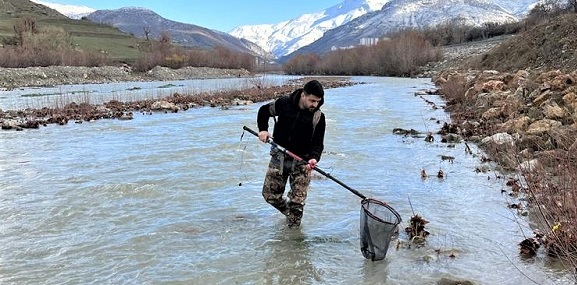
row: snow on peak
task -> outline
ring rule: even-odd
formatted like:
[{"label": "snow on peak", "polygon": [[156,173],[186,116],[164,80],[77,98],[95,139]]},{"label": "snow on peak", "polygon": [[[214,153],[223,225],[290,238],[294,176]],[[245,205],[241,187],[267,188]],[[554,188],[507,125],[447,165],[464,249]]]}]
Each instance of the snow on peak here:
[{"label": "snow on peak", "polygon": [[79,19],[90,14],[96,10],[92,8],[85,6],[81,6],[62,4],[49,2],[38,0],[30,0],[37,4],[43,5],[55,10],[64,15],[70,18],[75,19]]},{"label": "snow on peak", "polygon": [[369,12],[379,10],[391,0],[344,0],[344,1],[323,11],[309,14],[305,14],[293,19],[274,24],[269,24],[242,26],[235,28],[228,33],[234,36],[246,39],[257,44],[269,52],[272,52],[275,56],[280,57],[289,54],[294,51],[311,43],[322,37],[325,31],[335,28]]}]

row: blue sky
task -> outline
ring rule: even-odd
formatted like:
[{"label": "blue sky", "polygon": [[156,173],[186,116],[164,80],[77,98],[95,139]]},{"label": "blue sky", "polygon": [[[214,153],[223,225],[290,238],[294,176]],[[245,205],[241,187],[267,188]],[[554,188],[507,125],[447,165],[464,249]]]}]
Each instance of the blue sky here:
[{"label": "blue sky", "polygon": [[343,0],[221,0],[127,0],[120,1],[116,0],[42,0],[48,2],[84,6],[99,10],[104,9],[115,9],[129,6],[144,7],[154,11],[163,17],[175,21],[193,24],[220,31],[227,32],[233,28],[242,25],[271,24],[291,19],[303,14],[321,11],[342,2]]}]

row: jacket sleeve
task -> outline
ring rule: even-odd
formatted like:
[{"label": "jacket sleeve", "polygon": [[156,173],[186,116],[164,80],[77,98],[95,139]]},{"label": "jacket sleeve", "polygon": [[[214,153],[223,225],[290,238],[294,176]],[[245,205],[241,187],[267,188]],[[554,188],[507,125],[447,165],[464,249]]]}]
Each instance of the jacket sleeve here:
[{"label": "jacket sleeve", "polygon": [[257,118],[257,124],[259,132],[262,131],[268,131],[269,123],[268,125],[269,119],[270,117],[274,116],[271,112],[271,108],[274,112],[275,105],[275,101],[268,103],[261,106],[258,111]]},{"label": "jacket sleeve", "polygon": [[309,155],[309,159],[315,158],[318,161],[320,161],[322,153],[324,149],[324,138],[326,126],[326,123],[324,114],[321,114],[320,120],[315,128],[315,129],[312,140],[311,150]]}]

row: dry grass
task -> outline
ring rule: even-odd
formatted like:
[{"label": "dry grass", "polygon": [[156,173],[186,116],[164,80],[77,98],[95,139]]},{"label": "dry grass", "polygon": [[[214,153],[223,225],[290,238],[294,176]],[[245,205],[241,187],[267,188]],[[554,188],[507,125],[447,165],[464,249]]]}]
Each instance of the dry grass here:
[{"label": "dry grass", "polygon": [[520,175],[526,187],[524,189],[528,199],[528,207],[531,219],[539,226],[535,229],[536,237],[536,245],[541,247],[548,256],[560,262],[564,267],[569,269],[573,272],[575,281],[577,281],[577,171],[577,153],[573,150],[558,150],[543,153],[538,161],[545,161],[548,165],[540,164],[528,164],[520,170]]},{"label": "dry grass", "polygon": [[495,49],[490,53],[485,55],[473,68],[482,69],[494,69],[502,71],[514,71],[527,68],[551,70],[558,69],[568,72],[574,70],[577,65],[577,38],[575,35],[575,27],[574,23],[577,22],[577,13],[569,13],[545,22],[539,25],[534,28],[517,35]]}]

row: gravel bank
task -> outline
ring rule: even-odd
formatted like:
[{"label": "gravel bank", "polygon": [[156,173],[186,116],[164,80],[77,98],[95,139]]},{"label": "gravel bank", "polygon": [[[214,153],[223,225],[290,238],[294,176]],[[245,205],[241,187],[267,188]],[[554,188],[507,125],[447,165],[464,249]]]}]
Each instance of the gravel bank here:
[{"label": "gravel bank", "polygon": [[213,78],[240,77],[247,77],[252,75],[249,71],[242,69],[222,69],[203,67],[186,67],[177,70],[158,66],[147,72],[143,73],[133,72],[129,66],[122,66],[87,67],[67,66],[51,66],[49,67],[7,68],[0,68],[0,88],[11,89],[21,87],[27,87],[38,86],[42,87],[49,86],[73,84],[81,84],[104,83],[127,81],[158,81]]},{"label": "gravel bank", "polygon": [[499,45],[513,36],[500,36],[481,41],[472,42],[442,47],[443,59],[440,61],[431,63],[421,68],[422,73],[419,77],[433,77],[441,72],[449,70],[457,69],[462,66],[466,62],[484,54],[488,52],[493,48]]}]

